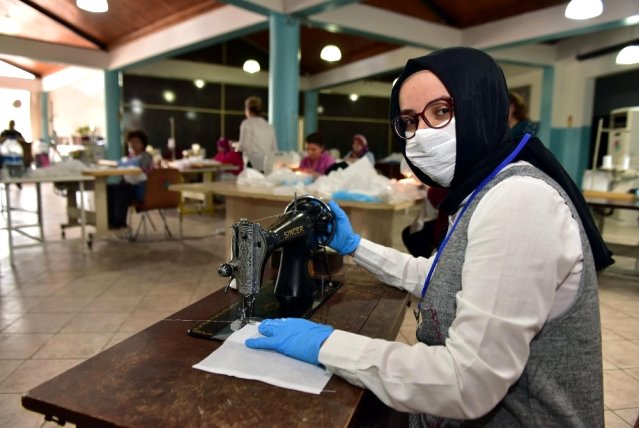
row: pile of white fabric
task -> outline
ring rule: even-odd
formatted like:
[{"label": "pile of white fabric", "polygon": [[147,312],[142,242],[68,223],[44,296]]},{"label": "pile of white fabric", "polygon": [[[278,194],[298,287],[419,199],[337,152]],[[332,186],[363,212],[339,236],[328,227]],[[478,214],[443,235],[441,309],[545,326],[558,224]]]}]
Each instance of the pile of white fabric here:
[{"label": "pile of white fabric", "polygon": [[327,199],[348,200],[366,202],[381,202],[394,203],[423,198],[423,193],[416,184],[400,182],[386,177],[378,173],[366,158],[362,158],[345,169],[336,170],[325,176],[320,176],[313,182],[312,176],[299,172],[295,172],[285,167],[276,169],[266,176],[258,171],[250,168],[245,168],[237,178],[238,189],[254,190],[260,186],[265,191],[274,194],[289,196],[311,194]]}]

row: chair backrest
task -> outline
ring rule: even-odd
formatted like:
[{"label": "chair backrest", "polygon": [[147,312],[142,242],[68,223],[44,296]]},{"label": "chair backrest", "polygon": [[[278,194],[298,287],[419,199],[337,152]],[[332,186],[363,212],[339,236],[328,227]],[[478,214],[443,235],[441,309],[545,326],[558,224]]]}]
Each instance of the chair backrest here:
[{"label": "chair backrest", "polygon": [[144,202],[138,209],[140,211],[145,211],[157,209],[163,209],[178,208],[181,201],[181,196],[180,192],[168,190],[168,187],[172,184],[176,184],[181,183],[182,179],[179,170],[172,168],[162,168],[152,170],[147,173],[147,179],[145,187]]}]

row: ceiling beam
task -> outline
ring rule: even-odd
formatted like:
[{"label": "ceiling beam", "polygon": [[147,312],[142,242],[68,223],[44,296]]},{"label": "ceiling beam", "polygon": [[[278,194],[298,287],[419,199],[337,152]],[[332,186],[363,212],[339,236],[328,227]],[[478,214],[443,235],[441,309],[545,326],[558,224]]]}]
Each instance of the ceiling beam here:
[{"label": "ceiling beam", "polygon": [[285,13],[285,0],[224,0],[224,3],[235,6],[242,9],[268,17],[272,12]]},{"label": "ceiling beam", "polygon": [[113,69],[122,68],[166,57],[181,52],[191,51],[213,43],[232,39],[251,32],[268,25],[268,19],[261,15],[233,6],[229,5],[208,12],[154,33],[119,46],[111,51],[111,58],[108,68]]},{"label": "ceiling beam", "polygon": [[425,55],[431,51],[420,48],[403,47],[392,51],[381,54],[353,63],[348,64],[310,77],[306,80],[304,85],[300,84],[300,90],[320,89],[350,82],[389,72],[395,70],[399,71],[405,66],[407,59]]},{"label": "ceiling beam", "polygon": [[27,58],[44,62],[49,62],[58,64],[75,65],[96,68],[106,68],[109,63],[109,55],[107,52],[52,43],[0,34],[0,54],[12,55]]},{"label": "ceiling beam", "polygon": [[343,7],[350,4],[359,2],[359,0],[284,0],[286,13],[292,14],[299,17],[307,17],[311,15]]},{"label": "ceiling beam", "polygon": [[465,29],[463,33],[463,45],[484,49],[502,47],[507,47],[553,40],[585,34],[625,25],[626,18],[639,13],[639,2],[635,0],[606,1],[603,13],[598,17],[592,19],[581,21],[567,19],[564,15],[565,5],[555,6],[484,24]]},{"label": "ceiling beam", "polygon": [[392,43],[432,49],[460,45],[462,40],[462,31],[453,28],[388,11],[362,4],[353,4],[327,11],[313,15],[309,18],[314,22],[322,25],[328,29],[342,31]]},{"label": "ceiling beam", "polygon": [[71,31],[77,35],[93,44],[97,47],[102,50],[106,50],[107,48],[106,44],[94,37],[67,21],[55,14],[49,9],[42,7],[38,4],[30,0],[19,0],[23,3],[34,9],[40,13],[46,16]]}]

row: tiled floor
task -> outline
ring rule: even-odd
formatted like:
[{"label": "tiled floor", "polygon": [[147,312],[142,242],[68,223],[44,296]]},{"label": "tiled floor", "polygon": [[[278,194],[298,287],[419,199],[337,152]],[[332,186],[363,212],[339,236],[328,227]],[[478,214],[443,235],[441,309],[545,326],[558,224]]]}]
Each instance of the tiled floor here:
[{"label": "tiled floor", "polygon": [[[212,217],[189,216],[185,219],[184,232],[187,239],[180,241],[165,241],[160,234],[150,234],[147,241],[131,243],[116,237],[96,242],[92,250],[83,255],[78,229],[67,230],[67,241],[16,250],[15,269],[10,268],[6,230],[0,230],[0,427],[54,427],[54,423],[44,423],[40,415],[21,409],[20,398],[23,393],[192,302],[223,286],[226,282],[216,274],[217,266],[227,258],[223,251],[225,237],[214,232],[222,226],[221,216]],[[600,294],[602,315],[606,422],[607,427],[629,427],[639,416],[639,276],[633,273],[634,260],[620,258],[618,263],[600,276]],[[59,223],[63,221],[64,199],[53,194],[52,188],[45,186],[43,192],[45,203],[45,236],[51,240],[60,240]],[[633,227],[622,227],[611,220],[606,223],[606,236],[617,240],[639,242],[639,230]],[[409,310],[398,339],[411,343],[414,337],[415,321]],[[25,185],[22,191],[13,190],[14,197],[24,207],[34,206],[34,189]],[[175,218],[170,218],[172,229],[177,230]],[[18,243],[28,243],[24,238],[18,238]]]}]

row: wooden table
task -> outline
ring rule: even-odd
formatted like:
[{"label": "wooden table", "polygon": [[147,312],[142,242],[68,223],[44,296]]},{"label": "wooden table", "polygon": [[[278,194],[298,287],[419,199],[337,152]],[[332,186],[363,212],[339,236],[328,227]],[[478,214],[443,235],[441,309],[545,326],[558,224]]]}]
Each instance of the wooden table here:
[{"label": "wooden table", "polygon": [[83,171],[83,175],[93,177],[94,181],[94,199],[95,211],[87,213],[87,222],[95,227],[95,232],[89,235],[89,247],[94,239],[98,239],[108,234],[109,230],[108,217],[107,192],[107,181],[109,177],[118,177],[128,175],[137,175],[141,173],[141,169],[136,167],[129,167],[125,168],[106,168],[94,169]]},{"label": "wooden table", "polygon": [[[280,388],[264,383],[205,372],[191,367],[220,346],[221,342],[195,338],[187,335],[187,330],[218,311],[239,300],[239,294],[233,291],[225,294],[220,290],[212,294],[26,393],[22,398],[23,407],[59,421],[71,422],[81,427],[106,427],[121,426],[136,427],[293,426],[336,427],[361,425],[362,418],[396,414],[384,406],[369,392],[349,384],[334,375],[320,395],[316,395]],[[333,275],[345,284],[310,318],[318,322],[327,323],[336,328],[372,337],[393,340],[397,335],[404,318],[408,297],[406,293],[383,284],[355,265],[344,265],[340,273]]]},{"label": "wooden table", "polygon": [[[40,245],[45,242],[43,230],[43,219],[41,189],[41,183],[64,183],[77,184],[80,191],[84,192],[84,182],[93,180],[92,178],[80,175],[70,174],[66,176],[35,176],[13,177],[3,177],[0,181],[4,190],[3,195],[4,211],[6,211],[6,226],[8,237],[10,264],[14,266],[14,249],[24,247],[29,247],[35,245]],[[12,211],[26,211],[15,207],[12,207],[9,188],[13,184],[35,184],[36,188],[36,198],[37,210],[33,213],[36,217],[36,223],[15,225],[12,219]],[[74,191],[67,194],[67,215],[71,222],[73,221],[81,227],[81,240],[85,241],[85,226],[87,213],[84,206],[84,199],[82,196],[79,208],[76,204],[76,195]],[[15,245],[13,239],[13,233],[18,233],[33,240],[32,244]],[[36,227],[38,228],[38,235],[34,235],[26,232],[22,229]]]},{"label": "wooden table", "polygon": [[[195,175],[200,174],[202,175],[201,183],[209,183],[215,181],[217,175],[221,172],[233,170],[237,169],[237,165],[224,164],[217,161],[206,160],[208,162],[200,164],[195,163],[188,167],[177,168],[185,180]],[[198,214],[202,212],[213,212],[214,208],[213,194],[209,193],[193,192],[182,192],[182,199],[188,198],[202,201],[202,207],[196,211]],[[183,206],[181,209],[181,214],[188,214],[193,212],[188,210]]]},{"label": "wooden table", "polygon": [[[242,217],[267,226],[275,220],[274,216],[282,213],[293,197],[285,195],[274,195],[271,188],[242,187],[233,182],[215,182],[211,183],[200,183],[173,185],[169,189],[183,192],[187,191],[221,195],[225,197],[225,223],[228,228]],[[337,201],[348,215],[355,231],[362,237],[384,246],[393,246],[394,231],[401,230],[401,225],[395,225],[400,221],[398,214],[403,210],[411,207],[420,202],[420,200],[412,200],[399,203],[374,203],[350,201]],[[227,253],[230,248],[230,240],[227,240]]]},{"label": "wooden table", "polygon": [[[608,192],[584,192],[586,202],[590,207],[599,231],[603,234],[605,217],[611,209],[622,209],[639,211],[639,200],[632,194]],[[637,268],[639,268],[639,244],[631,245],[606,241],[606,243],[610,250],[616,255],[637,258]]]}]

